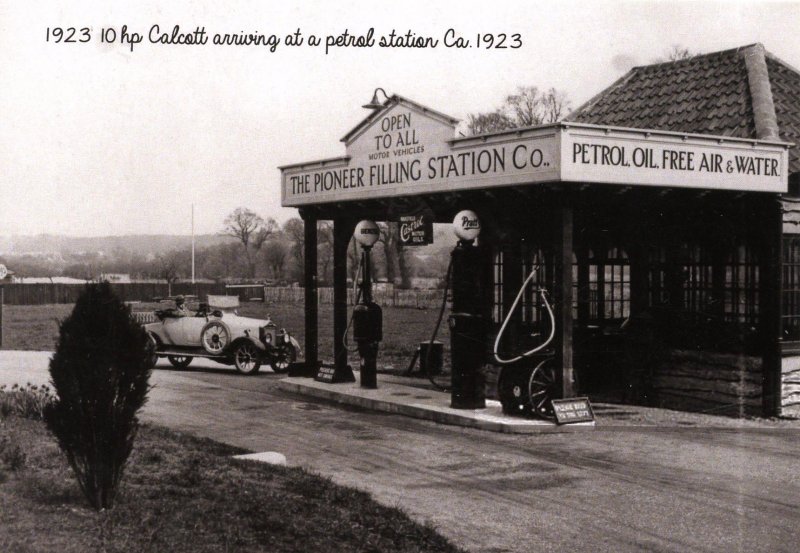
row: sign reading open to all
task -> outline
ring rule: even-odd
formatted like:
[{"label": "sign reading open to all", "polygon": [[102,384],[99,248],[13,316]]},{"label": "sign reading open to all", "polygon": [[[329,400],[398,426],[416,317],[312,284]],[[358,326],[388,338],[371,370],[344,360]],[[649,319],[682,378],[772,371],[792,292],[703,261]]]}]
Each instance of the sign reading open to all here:
[{"label": "sign reading open to all", "polygon": [[788,153],[785,144],[629,129],[611,129],[588,125],[562,124],[482,136],[454,139],[454,120],[403,99],[395,99],[381,112],[352,131],[345,139],[347,157],[282,167],[282,204],[286,206],[396,196],[410,196],[436,192],[551,182],[601,183],[646,186],[662,186],[746,191],[785,192],[787,187]]}]

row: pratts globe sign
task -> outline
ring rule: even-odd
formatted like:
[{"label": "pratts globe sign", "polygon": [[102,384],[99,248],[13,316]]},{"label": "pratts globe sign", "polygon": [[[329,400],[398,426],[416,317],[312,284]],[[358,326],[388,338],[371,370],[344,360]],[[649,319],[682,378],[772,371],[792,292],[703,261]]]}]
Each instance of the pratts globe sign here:
[{"label": "pratts globe sign", "polygon": [[481,229],[480,221],[476,213],[470,210],[462,210],[454,216],[453,224],[453,228],[456,235],[460,240],[471,241],[479,236]]},{"label": "pratts globe sign", "polygon": [[788,144],[654,131],[610,128],[578,124],[560,124],[454,139],[456,120],[407,100],[395,96],[383,109],[369,117],[344,137],[347,156],[282,167],[282,205],[287,206],[397,196],[409,196],[448,191],[551,182],[598,183],[773,192],[785,192],[788,184]]}]

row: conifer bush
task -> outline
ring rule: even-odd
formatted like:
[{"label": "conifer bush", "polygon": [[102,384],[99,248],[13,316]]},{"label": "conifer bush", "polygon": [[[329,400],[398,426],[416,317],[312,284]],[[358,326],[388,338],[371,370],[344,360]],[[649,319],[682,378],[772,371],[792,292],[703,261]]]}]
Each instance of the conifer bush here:
[{"label": "conifer bush", "polygon": [[131,452],[139,425],[138,412],[146,402],[152,365],[152,347],[145,331],[131,316],[129,308],[116,297],[108,283],[88,284],[79,297],[71,314],[60,325],[56,351],[50,363],[50,374],[56,398],[45,410],[45,421],[72,468],[82,491],[91,505],[98,510],[112,507],[127,460]]}]

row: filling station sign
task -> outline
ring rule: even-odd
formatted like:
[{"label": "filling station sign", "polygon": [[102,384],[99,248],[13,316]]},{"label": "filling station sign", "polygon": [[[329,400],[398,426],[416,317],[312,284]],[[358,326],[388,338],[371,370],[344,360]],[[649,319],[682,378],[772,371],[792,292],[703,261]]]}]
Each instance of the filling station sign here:
[{"label": "filling station sign", "polygon": [[288,206],[398,196],[408,196],[449,191],[554,182],[595,183],[772,192],[785,192],[788,184],[788,144],[645,130],[609,128],[581,124],[565,123],[472,137],[454,138],[456,120],[395,96],[382,110],[367,119],[345,136],[346,156],[282,167],[282,206]]}]

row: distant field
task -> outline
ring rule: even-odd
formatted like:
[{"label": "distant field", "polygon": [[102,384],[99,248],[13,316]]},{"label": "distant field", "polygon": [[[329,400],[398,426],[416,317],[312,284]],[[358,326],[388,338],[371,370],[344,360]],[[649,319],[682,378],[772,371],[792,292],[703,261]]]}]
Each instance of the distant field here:
[{"label": "distant field", "polygon": [[[67,303],[35,306],[4,306],[3,349],[46,351],[52,351],[55,347],[58,335],[58,322],[68,316],[73,306]],[[380,346],[379,367],[392,370],[405,370],[419,342],[429,340],[438,314],[438,309],[424,309],[384,307],[384,339]],[[269,314],[279,327],[284,327],[300,341],[305,348],[303,308],[302,304],[274,303],[244,303],[239,310],[241,315],[264,318]],[[333,334],[332,309],[330,305],[320,305],[319,322],[320,360],[331,361],[333,357]],[[445,343],[445,364],[449,360],[449,333],[445,319],[440,330],[438,339]],[[158,304],[135,304],[132,308],[136,311],[152,311]],[[350,365],[358,364],[357,353],[350,354]]]}]

